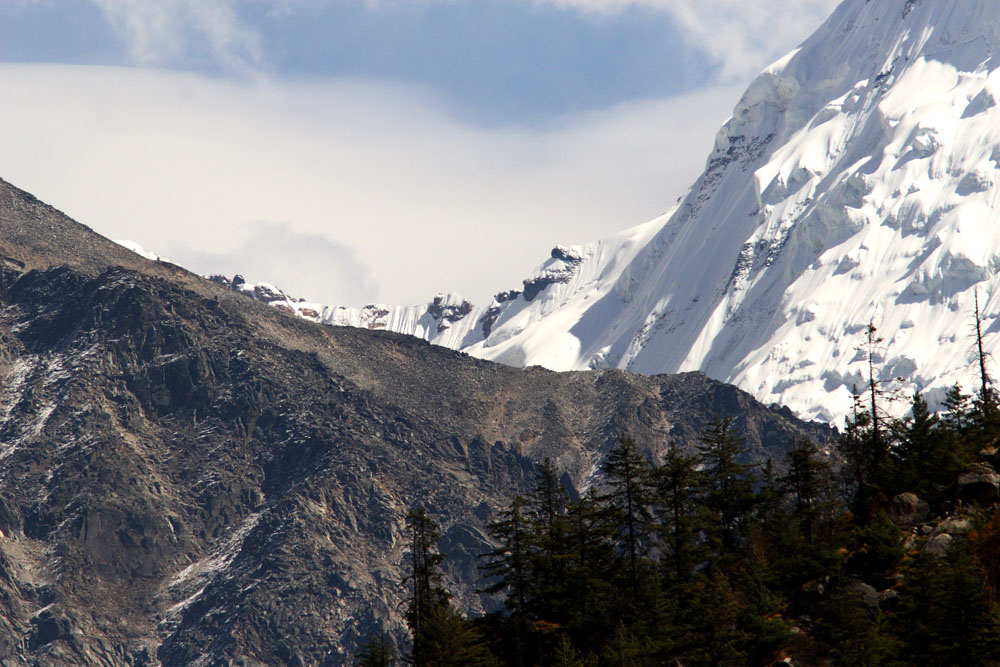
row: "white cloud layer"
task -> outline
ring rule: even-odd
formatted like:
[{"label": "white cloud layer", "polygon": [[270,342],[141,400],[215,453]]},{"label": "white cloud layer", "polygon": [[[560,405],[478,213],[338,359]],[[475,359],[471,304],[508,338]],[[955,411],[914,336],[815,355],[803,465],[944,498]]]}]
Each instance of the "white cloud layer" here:
[{"label": "white cloud layer", "polygon": [[[688,46],[715,59],[721,66],[718,83],[744,82],[805,38],[831,13],[841,0],[533,0],[539,3],[597,13],[615,12],[636,6],[665,12],[673,16],[686,35]],[[264,60],[260,37],[253,27],[238,17],[236,0],[89,0],[102,10],[128,41],[133,59],[138,64],[166,65],[174,63],[180,55],[193,49],[205,51],[227,70],[247,75],[258,71]],[[274,7],[292,11],[321,0],[273,0]],[[363,2],[373,6],[390,7],[401,0],[326,0],[334,2]],[[474,3],[482,0],[421,0],[425,2],[459,2]]]},{"label": "white cloud layer", "polygon": [[144,65],[164,65],[174,63],[184,54],[198,53],[210,58],[228,71],[244,75],[256,73],[262,61],[261,39],[254,29],[239,19],[234,0],[90,0],[99,8],[127,41],[133,62]]},{"label": "white cloud layer", "polygon": [[[0,175],[111,238],[127,238],[200,272],[234,271],[244,256],[243,274],[250,280],[268,280],[303,297],[339,304],[424,302],[438,291],[456,290],[481,303],[496,291],[515,287],[555,244],[588,242],[653,217],[666,210],[700,173],[717,129],[741,92],[734,88],[705,90],[675,99],[638,103],[580,116],[554,131],[486,130],[457,122],[420,91],[344,81],[309,84],[237,83],[148,69],[0,64],[0,87],[6,94],[0,109]],[[301,248],[323,245],[334,249],[328,266]],[[289,239],[274,242],[284,225]],[[262,260],[269,247],[275,256],[270,264]]]},{"label": "white cloud layer", "polygon": [[802,41],[817,28],[842,0],[537,0],[565,7],[571,7],[594,12],[615,12],[630,6],[638,6],[665,11],[671,14],[686,33],[689,46],[710,55],[722,65],[720,80],[726,82],[745,81]]}]

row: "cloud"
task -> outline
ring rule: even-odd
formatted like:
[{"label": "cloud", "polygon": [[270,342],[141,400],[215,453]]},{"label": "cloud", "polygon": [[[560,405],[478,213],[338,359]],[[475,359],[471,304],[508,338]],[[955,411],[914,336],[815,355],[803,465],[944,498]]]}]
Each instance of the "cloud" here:
[{"label": "cloud", "polygon": [[[236,271],[289,288],[265,273],[295,266],[304,244],[333,249],[330,261],[339,265],[324,272],[317,257],[298,264],[309,281],[301,296],[336,304],[369,302],[420,303],[439,291],[456,290],[480,304],[497,291],[516,287],[532,268],[546,258],[552,245],[588,242],[650,219],[668,209],[701,172],[718,128],[741,91],[735,88],[705,90],[666,100],[638,102],[573,117],[554,129],[480,128],[454,119],[426,90],[348,81],[300,82],[237,82],[151,69],[0,64],[0,88],[9,93],[0,107],[0,175],[111,238],[127,238],[182,263],[185,256],[225,258],[226,266],[197,265],[197,271]],[[236,267],[248,237],[262,239],[260,223],[281,223],[295,244],[273,244],[273,264],[261,252],[245,254],[246,266]],[[368,277],[348,286],[343,279],[358,266],[367,267]]]},{"label": "cloud", "polygon": [[708,54],[721,64],[720,82],[744,81],[802,41],[825,20],[842,0],[537,0],[591,12],[614,12],[636,6],[667,12],[673,16],[686,33],[689,46]]},{"label": "cloud", "polygon": [[132,62],[142,65],[167,65],[195,57],[207,57],[230,73],[245,75],[257,72],[263,60],[260,35],[237,15],[234,0],[91,0],[128,41]]},{"label": "cloud", "polygon": [[173,262],[204,274],[222,274],[231,279],[235,274],[242,274],[249,282],[271,282],[295,297],[318,300],[319,292],[338,295],[344,304],[364,303],[376,288],[370,270],[358,261],[351,249],[317,234],[298,232],[287,223],[251,222],[236,228],[237,245],[224,254],[194,244],[198,240],[190,238],[169,240],[165,250]]},{"label": "cloud", "polygon": [[[681,27],[690,48],[708,55],[720,65],[717,83],[744,82],[805,38],[831,13],[841,0],[632,0],[504,0],[531,2],[584,11],[596,16],[640,8],[667,13]],[[265,67],[266,56],[261,36],[255,24],[265,12],[254,19],[234,0],[91,0],[128,41],[133,62],[144,65],[186,65],[194,58],[210,59],[229,72],[244,75],[256,73]],[[383,14],[409,5],[398,0],[329,0],[325,3],[304,0],[283,0],[269,4],[271,13],[308,13],[323,4],[361,5]],[[442,4],[463,5],[487,4],[496,0],[410,0],[427,5]]]}]

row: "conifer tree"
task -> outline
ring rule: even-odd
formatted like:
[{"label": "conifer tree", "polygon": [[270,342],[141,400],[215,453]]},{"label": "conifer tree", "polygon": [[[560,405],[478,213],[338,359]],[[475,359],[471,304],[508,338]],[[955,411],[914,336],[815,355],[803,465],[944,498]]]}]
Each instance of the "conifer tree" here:
[{"label": "conifer tree", "polygon": [[510,508],[502,513],[500,518],[489,525],[489,533],[498,543],[497,547],[485,555],[486,561],[480,568],[486,576],[498,579],[485,590],[492,593],[507,590],[506,605],[511,611],[515,634],[516,655],[519,665],[523,664],[527,631],[529,601],[533,596],[533,578],[529,566],[532,537],[524,513],[525,499],[519,495],[514,498]]},{"label": "conifer tree", "polygon": [[816,632],[818,638],[826,644],[835,665],[866,667],[876,667],[889,663],[897,648],[886,626],[886,619],[877,608],[870,608],[860,593],[839,588],[829,594],[821,609],[822,619],[817,623]]},{"label": "conifer tree", "polygon": [[449,606],[449,597],[441,582],[440,564],[445,557],[436,549],[441,536],[436,523],[431,520],[421,505],[410,512],[406,518],[410,544],[410,567],[406,580],[410,588],[406,617],[413,641],[413,647],[409,661],[417,667],[431,666],[428,643],[431,639],[429,621],[432,615]]},{"label": "conifer tree", "polygon": [[611,535],[608,530],[608,523],[601,510],[599,497],[592,487],[589,492],[577,502],[570,504],[567,510],[569,533],[570,557],[567,563],[566,582],[566,607],[570,614],[567,623],[574,645],[584,650],[594,648],[603,636],[608,636],[614,625],[610,602],[614,588],[611,582],[615,567],[615,554]]},{"label": "conifer tree", "polygon": [[741,461],[748,454],[745,445],[733,432],[731,418],[721,419],[717,418],[702,434],[699,448],[699,462],[702,466],[707,492],[705,503],[708,508],[716,513],[722,552],[728,554],[736,553],[745,532],[747,518],[753,503],[754,483],[751,466]]},{"label": "conifer tree", "polygon": [[970,415],[970,397],[963,393],[961,386],[956,384],[949,389],[943,402],[943,423],[957,435],[963,434],[969,425]]},{"label": "conifer tree", "polygon": [[935,491],[935,487],[948,485],[962,469],[961,453],[957,450],[956,434],[941,426],[941,418],[931,412],[921,394],[915,393],[913,399],[910,415],[898,422],[895,427],[895,443],[893,454],[899,464],[899,491],[913,491],[922,496],[930,495]]},{"label": "conifer tree", "polygon": [[812,544],[815,540],[823,516],[832,507],[832,470],[829,462],[819,457],[819,450],[810,439],[806,438],[797,443],[787,454],[787,473],[781,480],[793,503],[793,517],[797,520],[808,543]]},{"label": "conifer tree", "polygon": [[926,553],[918,556],[910,567],[902,588],[900,609],[896,621],[903,644],[903,657],[913,663],[941,665],[992,665],[1000,651],[1000,621],[984,586],[983,575],[973,558],[965,539],[955,539],[944,559]]},{"label": "conifer tree", "polygon": [[620,522],[619,540],[620,548],[627,558],[630,585],[634,602],[638,602],[640,581],[639,572],[639,559],[647,544],[651,517],[648,484],[650,465],[640,454],[634,441],[624,434],[618,445],[608,453],[604,466],[604,470],[610,491],[606,497]]},{"label": "conifer tree", "polygon": [[[474,625],[467,620],[448,603],[433,608],[424,621],[423,631],[419,641],[421,663],[413,662],[428,667],[499,667],[499,663],[484,645],[482,636]],[[415,651],[419,642],[415,637],[414,645]]]},{"label": "conifer tree", "polygon": [[390,667],[394,661],[394,653],[392,645],[384,631],[377,634],[371,634],[368,639],[361,647],[357,656],[357,663],[358,667]]},{"label": "conifer tree", "polygon": [[538,603],[533,610],[537,617],[557,622],[565,622],[565,610],[560,607],[566,599],[562,592],[566,585],[566,569],[569,558],[567,505],[568,499],[565,486],[558,480],[556,470],[551,460],[547,458],[538,468],[535,478],[535,487],[528,498],[526,514],[532,524],[533,546],[530,565],[533,573]]},{"label": "conifer tree", "polygon": [[661,519],[660,532],[669,559],[663,559],[670,569],[669,578],[676,582],[683,582],[688,580],[698,559],[696,508],[699,478],[696,457],[684,455],[675,444],[668,450],[665,461],[654,473],[656,508]]},{"label": "conifer tree", "polygon": [[564,634],[560,636],[555,649],[551,663],[555,667],[581,667],[583,663],[580,655],[573,646],[568,636]]}]

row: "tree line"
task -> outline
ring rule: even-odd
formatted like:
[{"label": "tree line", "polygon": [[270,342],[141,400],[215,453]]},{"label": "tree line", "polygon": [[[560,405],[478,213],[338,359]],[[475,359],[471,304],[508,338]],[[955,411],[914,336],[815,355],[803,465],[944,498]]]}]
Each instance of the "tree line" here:
[{"label": "tree line", "polygon": [[[875,383],[858,400],[838,443],[842,460],[807,440],[797,442],[781,461],[753,464],[730,419],[714,420],[691,451],[672,446],[657,465],[641,456],[635,442],[625,435],[605,457],[602,483],[576,498],[561,483],[551,460],[540,464],[531,493],[515,497],[488,528],[496,546],[482,557],[483,590],[503,597],[503,610],[470,620],[455,607],[442,583],[438,528],[421,508],[407,518],[410,541],[407,621],[413,645],[401,659],[418,666],[483,665],[767,665],[790,659],[796,664],[865,665],[1000,665],[1000,617],[996,605],[1000,575],[1000,512],[993,500],[963,503],[956,479],[974,463],[992,454],[1000,429],[996,396],[986,383],[976,396],[966,396],[957,386],[948,394],[942,414],[932,414],[920,394],[913,396],[908,417],[890,420],[883,412]],[[394,650],[384,636],[371,638],[357,658],[362,665],[393,665]],[[961,517],[968,529],[951,536],[947,549],[933,552],[924,546],[947,517]],[[912,524],[893,507],[908,496],[926,508],[926,516]]]}]

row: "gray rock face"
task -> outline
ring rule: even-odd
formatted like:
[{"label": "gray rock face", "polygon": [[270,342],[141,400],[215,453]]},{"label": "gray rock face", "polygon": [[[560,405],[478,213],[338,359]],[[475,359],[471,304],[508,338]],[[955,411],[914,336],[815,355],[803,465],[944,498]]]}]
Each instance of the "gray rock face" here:
[{"label": "gray rock face", "polygon": [[950,534],[942,533],[931,537],[924,545],[924,551],[932,555],[942,558],[946,556],[954,538]]},{"label": "gray rock face", "polygon": [[890,516],[897,525],[904,526],[909,526],[923,522],[928,517],[930,508],[927,502],[922,500],[915,494],[911,492],[907,492],[898,495],[893,498],[889,511]]},{"label": "gray rock face", "polygon": [[872,586],[862,581],[851,581],[845,588],[846,591],[858,597],[868,608],[878,608],[880,601],[880,596],[878,591]]},{"label": "gray rock face", "polygon": [[191,664],[346,664],[359,639],[381,627],[402,638],[403,519],[408,508],[422,503],[444,530],[448,586],[469,611],[494,604],[476,593],[475,555],[487,550],[485,527],[497,510],[531,486],[535,463],[550,456],[570,483],[581,486],[624,431],[632,435],[650,458],[657,459],[673,441],[691,446],[714,415],[731,416],[756,458],[780,457],[800,437],[825,442],[831,432],[757,403],[746,393],[696,374],[644,377],[613,371],[562,374],[495,365],[400,335],[310,324],[175,267],[138,258],[0,180],[0,255],[13,259],[0,264],[0,664],[186,665]]},{"label": "gray rock face", "polygon": [[967,517],[950,517],[940,522],[934,529],[933,535],[946,534],[951,536],[960,535],[964,535],[970,532],[973,528],[973,522],[971,518]]},{"label": "gray rock face", "polygon": [[976,463],[958,477],[957,482],[960,496],[964,502],[973,502],[985,506],[1000,501],[1000,476],[993,467],[986,463]]}]

